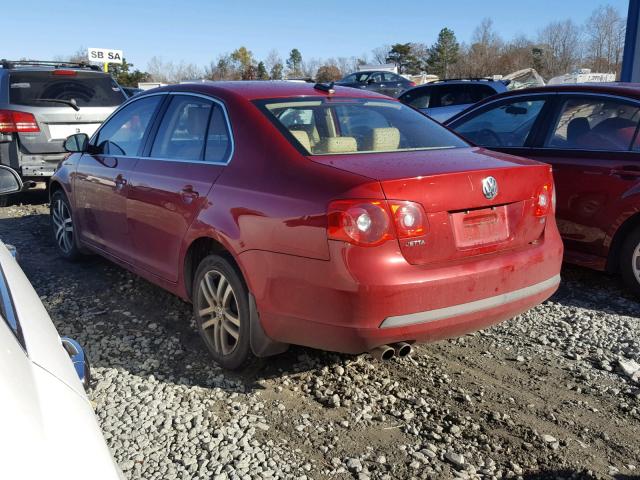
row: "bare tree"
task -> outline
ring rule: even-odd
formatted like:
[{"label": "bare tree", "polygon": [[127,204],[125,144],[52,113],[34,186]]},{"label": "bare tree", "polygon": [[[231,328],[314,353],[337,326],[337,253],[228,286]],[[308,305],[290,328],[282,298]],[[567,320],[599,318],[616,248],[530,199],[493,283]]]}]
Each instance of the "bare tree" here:
[{"label": "bare tree", "polygon": [[580,63],[582,55],[581,29],[570,20],[564,20],[550,23],[539,32],[538,37],[539,47],[542,53],[541,60],[544,71],[540,73],[549,77],[569,73]]},{"label": "bare tree", "polygon": [[378,64],[383,64],[387,63],[386,60],[389,55],[391,49],[391,45],[384,45],[371,50],[372,58],[372,62]]},{"label": "bare tree", "polygon": [[618,73],[621,65],[626,25],[625,19],[612,6],[601,6],[595,10],[587,21],[585,29],[586,35],[586,55],[588,64],[594,71],[606,73],[613,72]]},{"label": "bare tree", "polygon": [[486,17],[476,28],[473,33],[471,45],[461,45],[461,53],[458,64],[453,70],[462,76],[479,77],[494,75],[499,73],[499,57],[503,47],[503,41],[493,28],[493,21]]},{"label": "bare tree", "polygon": [[274,66],[278,65],[284,65],[284,61],[276,49],[271,49],[264,60],[265,67],[270,73],[274,68]]}]

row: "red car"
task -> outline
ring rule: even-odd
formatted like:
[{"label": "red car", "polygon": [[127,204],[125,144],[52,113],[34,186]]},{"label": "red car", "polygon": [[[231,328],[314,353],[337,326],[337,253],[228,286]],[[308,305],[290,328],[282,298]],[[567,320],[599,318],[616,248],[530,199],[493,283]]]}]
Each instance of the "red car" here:
[{"label": "red car", "polygon": [[558,206],[557,211],[558,226],[564,241],[566,261],[613,273],[619,272],[631,290],[640,295],[640,138],[638,132],[640,117],[640,85],[619,83],[609,84],[559,85],[510,92],[492,97],[463,112],[445,124],[475,144],[497,151],[534,159],[552,165],[557,191]]},{"label": "red car", "polygon": [[408,353],[411,344],[456,336],[511,318],[548,298],[557,289],[563,248],[553,214],[553,182],[549,165],[468,146],[461,138],[413,109],[383,95],[347,88],[276,82],[232,82],[176,85],[136,95],[115,112],[90,139],[80,133],[67,139],[67,149],[73,153],[60,165],[51,182],[51,213],[54,238],[63,257],[76,260],[84,251],[96,252],[193,303],[198,328],[214,359],[226,368],[240,368],[252,355],[265,356],[283,351],[289,343],[353,354],[372,350],[383,359]]}]

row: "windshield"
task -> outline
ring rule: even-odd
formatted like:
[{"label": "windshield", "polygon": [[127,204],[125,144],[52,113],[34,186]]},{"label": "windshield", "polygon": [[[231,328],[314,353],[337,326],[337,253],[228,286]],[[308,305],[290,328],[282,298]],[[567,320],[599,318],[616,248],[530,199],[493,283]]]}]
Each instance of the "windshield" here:
[{"label": "windshield", "polygon": [[393,152],[464,147],[468,146],[465,142],[442,126],[416,111],[396,101],[342,98],[323,98],[321,99],[278,99],[259,102],[267,114],[289,139],[299,146],[308,154],[316,155],[379,152]]},{"label": "windshield", "polygon": [[45,107],[59,107],[65,104],[61,102],[50,102],[54,100],[74,101],[78,107],[110,107],[120,105],[125,100],[125,96],[119,87],[109,75],[71,70],[59,71],[47,71],[13,72],[10,76],[10,103],[18,105],[37,105]]}]

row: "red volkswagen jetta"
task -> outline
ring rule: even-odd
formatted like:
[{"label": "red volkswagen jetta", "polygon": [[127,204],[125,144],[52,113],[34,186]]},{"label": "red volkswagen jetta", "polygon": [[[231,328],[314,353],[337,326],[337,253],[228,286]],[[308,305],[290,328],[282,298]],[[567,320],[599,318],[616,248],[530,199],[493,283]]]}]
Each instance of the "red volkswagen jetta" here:
[{"label": "red volkswagen jetta", "polygon": [[548,298],[558,287],[562,248],[553,212],[553,184],[550,168],[540,163],[469,146],[455,134],[400,102],[377,94],[346,88],[276,82],[232,82],[174,85],[135,96],[115,112],[90,139],[80,133],[67,139],[67,149],[73,153],[60,165],[51,182],[52,231],[61,255],[73,261],[86,251],[98,253],[193,303],[198,328],[214,359],[226,368],[240,368],[252,355],[265,356],[283,351],[289,343],[354,354],[370,350],[385,358],[410,351],[409,344],[456,336],[511,318]]}]

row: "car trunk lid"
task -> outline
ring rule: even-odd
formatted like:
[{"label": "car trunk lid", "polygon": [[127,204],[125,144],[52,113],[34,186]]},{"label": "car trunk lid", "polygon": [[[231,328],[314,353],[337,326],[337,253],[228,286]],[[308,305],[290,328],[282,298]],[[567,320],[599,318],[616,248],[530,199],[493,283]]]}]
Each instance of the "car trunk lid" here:
[{"label": "car trunk lid", "polygon": [[[545,184],[551,185],[550,167],[536,162],[480,149],[450,149],[429,151],[374,155],[324,156],[314,160],[379,180],[387,199],[417,202],[424,208],[428,222],[427,233],[420,237],[399,240],[400,248],[407,261],[413,264],[421,264],[460,260],[479,255],[526,247],[537,242],[544,230],[546,219],[534,215],[538,194]],[[488,195],[483,185],[491,176],[497,184],[496,196]]]}]

